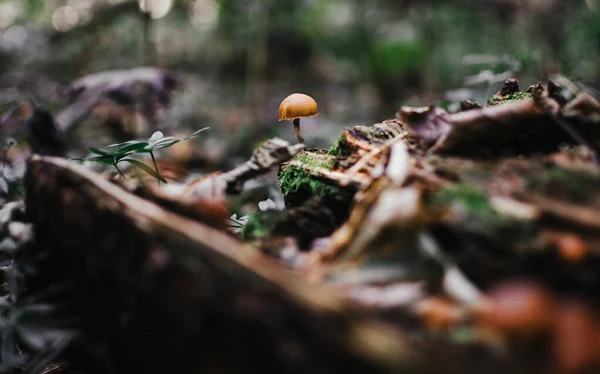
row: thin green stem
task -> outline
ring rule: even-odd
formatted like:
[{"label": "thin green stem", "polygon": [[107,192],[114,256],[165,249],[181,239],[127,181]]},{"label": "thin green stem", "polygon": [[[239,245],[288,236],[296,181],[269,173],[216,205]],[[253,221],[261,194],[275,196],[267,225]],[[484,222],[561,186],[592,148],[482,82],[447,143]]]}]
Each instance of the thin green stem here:
[{"label": "thin green stem", "polygon": [[[157,175],[161,176],[158,169],[153,152],[150,152],[151,157],[153,162],[154,167],[157,174]],[[160,179],[157,178],[158,183],[160,186]]]},{"label": "thin green stem", "polygon": [[125,179],[127,178],[125,176],[118,166],[116,162],[115,161],[114,165],[116,169],[119,173],[122,178]]}]

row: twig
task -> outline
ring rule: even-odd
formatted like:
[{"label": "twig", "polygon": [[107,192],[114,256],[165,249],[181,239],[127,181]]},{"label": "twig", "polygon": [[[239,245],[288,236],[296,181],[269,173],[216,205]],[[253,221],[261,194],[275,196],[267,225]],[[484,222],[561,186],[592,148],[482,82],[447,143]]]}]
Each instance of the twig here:
[{"label": "twig", "polygon": [[304,144],[291,145],[286,141],[278,138],[274,138],[264,143],[257,149],[249,160],[232,170],[219,176],[226,183],[226,192],[231,193],[238,192],[244,182],[253,178],[259,175],[267,172],[275,166],[292,158],[304,148]]},{"label": "twig", "polygon": [[373,148],[369,153],[364,156],[358,161],[350,168],[346,172],[339,184],[343,186],[348,184],[354,175],[358,173],[368,162],[383,151],[387,149],[397,142],[403,140],[407,135],[403,133],[397,137],[393,138],[388,141],[383,145],[379,147]]},{"label": "twig", "polygon": [[192,184],[183,192],[182,197],[188,199],[194,200],[204,198],[208,196],[214,197],[226,194],[236,194],[240,193],[245,182],[267,172],[282,163],[289,160],[297,154],[304,148],[304,144],[291,145],[285,140],[278,138],[274,138],[267,141],[257,149],[249,160],[228,172],[207,177],[197,182]]}]

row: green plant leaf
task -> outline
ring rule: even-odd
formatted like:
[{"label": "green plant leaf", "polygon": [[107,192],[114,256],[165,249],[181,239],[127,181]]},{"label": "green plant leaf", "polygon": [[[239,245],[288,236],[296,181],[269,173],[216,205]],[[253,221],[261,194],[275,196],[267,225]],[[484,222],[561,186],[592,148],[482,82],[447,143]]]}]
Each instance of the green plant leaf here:
[{"label": "green plant leaf", "polygon": [[167,148],[181,141],[187,140],[196,137],[202,132],[209,129],[209,126],[199,130],[187,136],[183,137],[164,137],[158,140],[150,145],[153,149],[160,149]]},{"label": "green plant leaf", "polygon": [[200,133],[206,130],[210,129],[210,127],[207,127],[200,129],[189,135],[184,138],[185,139],[192,137],[194,137],[198,135]]},{"label": "green plant leaf", "polygon": [[114,158],[111,156],[97,156],[95,157],[91,157],[86,160],[90,161],[97,162],[108,165],[114,165]]},{"label": "green plant leaf", "polygon": [[114,156],[112,155],[106,155],[104,156],[95,156],[89,157],[85,160],[97,161],[95,160],[112,160]]},{"label": "green plant leaf", "polygon": [[183,139],[181,137],[169,136],[167,137],[163,137],[154,141],[150,143],[150,146],[154,146],[158,144],[160,144],[174,140],[179,140]]},{"label": "green plant leaf", "polygon": [[151,146],[153,150],[167,148],[177,143],[182,141],[182,139],[176,139],[174,140],[173,140],[161,143],[156,143],[156,144]]},{"label": "green plant leaf", "polygon": [[106,148],[121,147],[126,146],[131,144],[140,143],[141,141],[136,140],[133,140],[124,142],[120,143],[117,143],[106,146]]},{"label": "green plant leaf", "polygon": [[125,153],[116,155],[113,159],[115,164],[116,163],[117,163],[124,158],[131,155],[135,153],[136,152],[130,151]]},{"label": "green plant leaf", "polygon": [[131,159],[123,159],[119,161],[123,161],[128,162],[137,167],[141,169],[150,175],[159,180],[162,182],[167,183],[167,181],[155,170],[151,168],[145,164],[137,160]]},{"label": "green plant leaf", "polygon": [[96,148],[88,148],[88,151],[91,153],[103,156],[112,156],[112,154],[108,152],[103,151]]},{"label": "green plant leaf", "polygon": [[122,147],[124,148],[119,148],[115,154],[115,156],[116,156],[132,152],[140,152],[142,153],[147,152],[146,147],[150,144],[147,142],[138,142]]}]

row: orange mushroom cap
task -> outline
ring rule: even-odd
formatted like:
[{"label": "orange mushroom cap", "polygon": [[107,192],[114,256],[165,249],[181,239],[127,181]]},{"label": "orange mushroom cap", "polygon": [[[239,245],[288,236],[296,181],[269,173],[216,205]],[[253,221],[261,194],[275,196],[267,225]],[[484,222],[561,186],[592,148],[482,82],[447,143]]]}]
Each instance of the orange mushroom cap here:
[{"label": "orange mushroom cap", "polygon": [[279,108],[279,121],[316,116],[318,113],[318,107],[316,101],[311,97],[307,95],[299,93],[294,93],[283,100]]}]

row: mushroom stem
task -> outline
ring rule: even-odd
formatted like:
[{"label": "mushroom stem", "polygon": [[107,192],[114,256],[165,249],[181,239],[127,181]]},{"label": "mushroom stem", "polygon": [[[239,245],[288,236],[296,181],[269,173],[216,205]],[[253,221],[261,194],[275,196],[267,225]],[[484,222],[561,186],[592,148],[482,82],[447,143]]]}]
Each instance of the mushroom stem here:
[{"label": "mushroom stem", "polygon": [[300,126],[300,120],[299,118],[295,118],[293,121],[294,128],[298,139],[299,143],[304,144],[305,142],[303,137],[301,133]]}]

